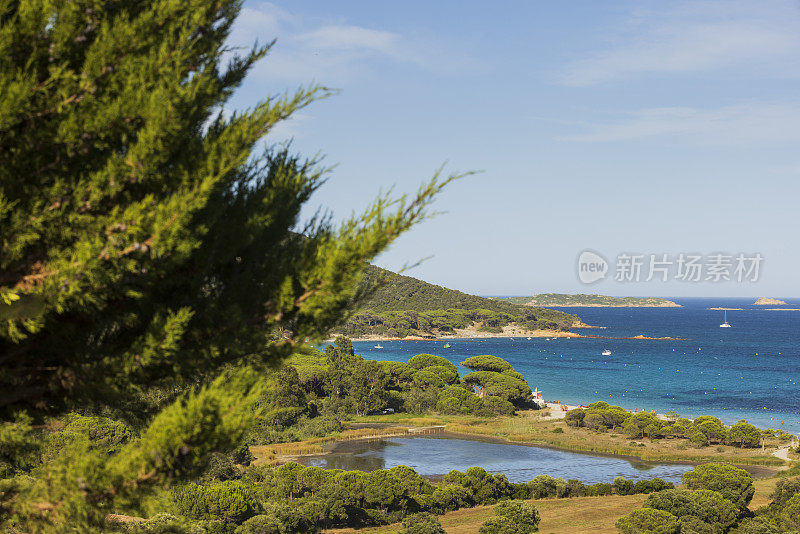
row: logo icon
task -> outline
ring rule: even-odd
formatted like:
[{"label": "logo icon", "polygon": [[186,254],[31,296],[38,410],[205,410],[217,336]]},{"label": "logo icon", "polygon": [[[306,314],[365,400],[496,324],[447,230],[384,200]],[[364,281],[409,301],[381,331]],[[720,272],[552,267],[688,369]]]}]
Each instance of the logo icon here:
[{"label": "logo icon", "polygon": [[609,269],[608,261],[597,253],[589,250],[585,250],[579,254],[577,265],[578,275],[579,280],[585,284],[591,284],[604,279]]}]

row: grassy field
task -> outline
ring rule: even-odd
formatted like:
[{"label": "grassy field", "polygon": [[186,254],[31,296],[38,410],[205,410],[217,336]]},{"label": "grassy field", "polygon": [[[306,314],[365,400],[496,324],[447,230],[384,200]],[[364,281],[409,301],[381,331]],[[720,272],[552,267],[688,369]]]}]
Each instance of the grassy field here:
[{"label": "grassy field", "polygon": [[743,449],[727,445],[713,445],[697,448],[686,439],[630,439],[618,431],[597,432],[584,428],[574,428],[567,425],[563,419],[546,420],[539,411],[524,411],[513,417],[480,418],[471,416],[428,416],[422,417],[405,414],[398,414],[386,416],[371,416],[354,419],[352,422],[404,424],[415,426],[444,425],[449,432],[500,438],[515,442],[550,446],[571,450],[636,457],[648,461],[684,461],[695,462],[724,461],[737,464],[776,466],[782,465],[783,461],[770,455],[781,444],[776,440],[768,441],[766,449]]},{"label": "grassy field", "polygon": [[[602,497],[585,497],[566,499],[548,499],[532,501],[541,514],[540,533],[551,534],[616,533],[615,522],[621,517],[640,507],[648,495],[614,496]],[[450,512],[439,517],[443,527],[448,534],[473,534],[477,532],[484,521],[493,515],[493,506],[482,506]],[[771,494],[779,479],[774,477],[755,481],[756,492],[750,506],[752,511],[769,503]],[[401,524],[394,524],[389,526],[361,529],[334,529],[326,532],[341,534],[357,532],[361,534],[398,534],[401,530]]]},{"label": "grassy field", "polygon": [[[568,499],[547,499],[534,501],[542,519],[538,531],[544,534],[617,533],[614,523],[617,519],[640,507],[647,495],[632,495],[630,496],[584,497]],[[493,515],[493,506],[483,506],[454,511],[439,517],[443,527],[448,534],[473,534],[477,532],[484,521]],[[357,530],[349,529],[339,529],[327,531],[331,533],[394,534],[401,531],[400,523],[387,526]]]}]

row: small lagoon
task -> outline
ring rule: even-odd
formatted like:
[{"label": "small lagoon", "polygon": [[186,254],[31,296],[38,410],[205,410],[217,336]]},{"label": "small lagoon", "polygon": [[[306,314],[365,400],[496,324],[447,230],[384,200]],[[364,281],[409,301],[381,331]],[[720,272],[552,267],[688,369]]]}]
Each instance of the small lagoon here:
[{"label": "small lagoon", "polygon": [[305,465],[333,469],[372,471],[402,465],[412,467],[423,476],[434,477],[443,475],[454,469],[463,471],[473,466],[479,466],[491,473],[504,474],[511,482],[526,482],[541,474],[568,479],[579,479],[585,483],[610,482],[619,476],[635,480],[659,477],[669,482],[680,483],[682,475],[694,467],[686,464],[658,464],[612,457],[598,456],[525,445],[502,443],[489,440],[457,438],[445,436],[403,437],[344,442],[337,445],[331,453],[323,456],[305,457],[298,460]]}]

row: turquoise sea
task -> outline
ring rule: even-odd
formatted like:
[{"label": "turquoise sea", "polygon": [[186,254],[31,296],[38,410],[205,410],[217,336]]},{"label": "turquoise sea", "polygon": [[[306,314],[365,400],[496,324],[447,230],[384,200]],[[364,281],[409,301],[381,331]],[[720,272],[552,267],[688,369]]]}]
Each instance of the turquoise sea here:
[{"label": "turquoise sea", "polygon": [[[480,340],[416,341],[382,341],[382,349],[375,349],[376,342],[355,342],[356,352],[369,359],[405,361],[419,352],[443,356],[455,364],[472,355],[491,354],[504,358],[526,377],[531,387],[541,389],[546,400],[575,404],[587,404],[600,399],[630,409],[654,410],[661,413],[671,410],[689,418],[711,413],[729,424],[744,418],[763,428],[782,428],[796,435],[800,430],[800,311],[766,311],[776,306],[752,306],[753,299],[671,298],[683,308],[558,308],[578,315],[588,324],[606,328],[575,330],[582,334],[616,337],[644,336],[685,338],[685,341],[607,339],[492,338]],[[740,311],[727,311],[727,319],[733,328],[720,328],[724,312],[706,309],[712,307],[744,308]],[[800,308],[800,300],[787,300],[787,308]],[[612,356],[601,356],[603,349],[612,350]],[[469,371],[460,367],[462,375]]]}]

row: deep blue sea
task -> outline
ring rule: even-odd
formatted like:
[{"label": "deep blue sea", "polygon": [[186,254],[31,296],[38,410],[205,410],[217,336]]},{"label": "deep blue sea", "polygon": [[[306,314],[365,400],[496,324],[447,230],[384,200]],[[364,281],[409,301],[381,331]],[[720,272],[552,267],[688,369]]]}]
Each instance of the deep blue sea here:
[{"label": "deep blue sea", "polygon": [[[375,349],[376,342],[354,342],[355,351],[368,359],[406,361],[418,352],[441,355],[456,364],[472,355],[492,354],[506,359],[525,376],[531,387],[541,389],[546,400],[579,405],[601,400],[630,409],[654,410],[660,413],[673,410],[686,417],[711,414],[730,424],[744,418],[763,428],[782,428],[796,435],[800,430],[800,311],[766,311],[777,306],[752,306],[753,299],[671,298],[683,308],[558,308],[577,315],[588,324],[606,328],[575,330],[582,334],[618,337],[637,336],[686,338],[686,341],[599,339],[492,338],[481,340],[415,341],[382,341],[383,349]],[[727,311],[727,319],[733,328],[720,328],[724,312],[706,309],[712,307],[745,308],[741,311]],[[787,300],[787,308],[800,308],[800,300]],[[603,349],[612,350],[612,356],[601,356]],[[462,375],[469,371],[459,366]]]}]

